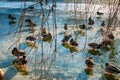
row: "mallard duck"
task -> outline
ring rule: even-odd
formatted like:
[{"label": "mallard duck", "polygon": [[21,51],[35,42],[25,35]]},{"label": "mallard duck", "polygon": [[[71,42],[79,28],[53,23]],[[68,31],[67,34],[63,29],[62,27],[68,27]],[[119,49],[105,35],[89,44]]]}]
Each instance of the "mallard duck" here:
[{"label": "mallard duck", "polygon": [[103,15],[103,13],[98,11],[97,14],[98,15]]},{"label": "mallard duck", "polygon": [[37,39],[33,36],[29,36],[25,39],[31,41],[35,41]]},{"label": "mallard duck", "polygon": [[120,73],[120,69],[116,68],[114,65],[107,63],[106,62],[105,67],[106,72],[115,74],[119,74]]},{"label": "mallard duck", "polygon": [[31,19],[26,19],[25,22],[31,23],[32,22]]},{"label": "mallard duck", "polygon": [[68,30],[68,27],[66,23],[65,22],[64,29],[64,30]]},{"label": "mallard duck", "polygon": [[70,41],[70,45],[74,46],[78,46],[78,44],[74,39],[73,41],[73,37]]},{"label": "mallard duck", "polygon": [[99,44],[97,47],[97,49],[100,49],[102,46],[102,44]]},{"label": "mallard duck", "polygon": [[89,21],[92,20],[91,15],[89,18]]},{"label": "mallard duck", "polygon": [[63,42],[67,42],[71,37],[71,35],[67,35],[69,36],[64,36],[63,40],[61,41]]},{"label": "mallard duck", "polygon": [[29,6],[28,9],[33,10],[34,10],[34,6]]},{"label": "mallard duck", "polygon": [[102,21],[101,26],[105,26],[105,21]]},{"label": "mallard duck", "polygon": [[86,29],[85,24],[81,24],[83,25],[79,25],[80,30],[81,29],[85,29],[85,27]]},{"label": "mallard duck", "polygon": [[24,56],[26,53],[20,50],[15,47],[14,49],[13,47],[12,53],[13,55],[19,57],[20,56]]},{"label": "mallard duck", "polygon": [[96,43],[90,43],[87,45],[94,49],[96,49],[102,46]]},{"label": "mallard duck", "polygon": [[51,33],[47,33],[49,34],[43,34],[43,36],[42,34],[43,38],[51,39],[52,37]]},{"label": "mallard duck", "polygon": [[102,44],[101,42],[102,46],[103,46],[107,47],[105,46],[110,45],[113,43],[109,40],[104,40],[103,42],[102,40]]},{"label": "mallard duck", "polygon": [[45,26],[42,30],[42,35],[44,34],[48,34],[47,33]]},{"label": "mallard duck", "polygon": [[94,23],[94,20],[90,20],[88,24],[91,25],[95,24]]},{"label": "mallard duck", "polygon": [[15,20],[17,18],[15,17],[10,14],[8,15],[8,19],[13,20]]},{"label": "mallard duck", "polygon": [[114,36],[111,32],[108,36],[108,38],[114,40]]},{"label": "mallard duck", "polygon": [[28,60],[27,62],[26,56],[23,56],[23,57],[17,60],[16,61],[17,64],[19,65],[23,65],[27,64]]},{"label": "mallard duck", "polygon": [[3,77],[3,71],[4,70],[0,69],[0,80],[4,80]]},{"label": "mallard duck", "polygon": [[28,60],[27,62],[26,56],[23,56],[22,62],[23,66],[25,64],[27,64]]},{"label": "mallard duck", "polygon": [[33,22],[29,23],[30,27],[33,27],[38,26],[34,23]]},{"label": "mallard duck", "polygon": [[87,24],[92,25],[94,24],[94,20],[91,19],[91,16],[89,19],[89,23]]},{"label": "mallard duck", "polygon": [[31,19],[27,19],[24,21],[28,24],[26,25],[30,25],[30,27],[36,26],[35,22],[34,24]]},{"label": "mallard duck", "polygon": [[10,25],[16,24],[16,22],[14,21],[10,21],[9,24]]},{"label": "mallard duck", "polygon": [[86,67],[93,68],[94,62],[92,57],[89,57],[89,58],[85,60],[85,64],[88,66]]}]

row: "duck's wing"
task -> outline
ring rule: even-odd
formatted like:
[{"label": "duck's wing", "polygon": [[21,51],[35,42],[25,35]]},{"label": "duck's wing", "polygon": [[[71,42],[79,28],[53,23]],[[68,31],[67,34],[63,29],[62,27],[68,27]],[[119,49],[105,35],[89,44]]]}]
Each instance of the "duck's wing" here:
[{"label": "duck's wing", "polygon": [[114,66],[113,65],[109,65],[108,68],[112,70],[111,71],[115,72],[116,73],[120,73],[120,70]]},{"label": "duck's wing", "polygon": [[19,52],[19,56],[23,56],[27,53],[24,52]]}]

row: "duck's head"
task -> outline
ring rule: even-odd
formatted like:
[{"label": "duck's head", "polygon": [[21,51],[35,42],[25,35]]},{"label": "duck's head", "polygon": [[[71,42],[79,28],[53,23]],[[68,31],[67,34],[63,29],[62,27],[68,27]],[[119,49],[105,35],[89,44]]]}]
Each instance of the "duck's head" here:
[{"label": "duck's head", "polygon": [[15,51],[19,51],[18,50],[16,47],[12,49]]},{"label": "duck's head", "polygon": [[23,56],[24,60],[26,57],[27,56]]},{"label": "duck's head", "polygon": [[110,65],[108,64],[110,63],[105,63],[106,66]]},{"label": "duck's head", "polygon": [[65,26],[67,26],[67,23],[65,23]]}]

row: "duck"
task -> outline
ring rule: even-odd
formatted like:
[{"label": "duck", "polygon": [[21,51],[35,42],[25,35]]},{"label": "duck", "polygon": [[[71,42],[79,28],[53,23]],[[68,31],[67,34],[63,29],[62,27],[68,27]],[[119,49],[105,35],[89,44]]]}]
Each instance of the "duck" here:
[{"label": "duck", "polygon": [[64,29],[64,30],[68,30],[68,27],[66,23],[65,22]]},{"label": "duck", "polygon": [[90,16],[88,24],[91,25],[95,24],[94,23],[94,20],[90,19],[92,18]]},{"label": "duck", "polygon": [[31,24],[30,22],[30,27],[33,27],[38,26],[36,24],[32,22]]},{"label": "duck", "polygon": [[103,13],[98,11],[97,10],[97,15],[103,15]]},{"label": "duck", "polygon": [[93,65],[95,65],[92,57],[89,57],[89,58],[85,60],[85,63],[87,67],[92,68],[93,68]]},{"label": "duck", "polygon": [[22,63],[23,65],[28,63],[27,58],[26,60],[26,56],[23,56],[22,61]]},{"label": "duck", "polygon": [[9,24],[10,25],[16,24],[16,22],[14,21],[10,21]]},{"label": "duck", "polygon": [[109,63],[105,63],[105,68],[106,72],[115,74],[119,74],[120,73],[120,69],[119,69],[113,65]]},{"label": "duck", "polygon": [[31,41],[35,41],[37,39],[33,36],[29,36],[25,39]]},{"label": "duck", "polygon": [[28,9],[30,10],[34,10],[34,6],[29,6]]},{"label": "duck", "polygon": [[3,77],[3,71],[4,70],[0,69],[0,80],[4,80]]},{"label": "duck", "polygon": [[88,43],[88,47],[89,46],[94,49],[96,49],[99,45],[96,43]]},{"label": "duck", "polygon": [[23,56],[23,57],[17,60],[16,61],[17,64],[20,65],[24,65],[28,63],[27,58],[26,60],[26,56]]},{"label": "duck", "polygon": [[35,23],[33,23],[31,19],[26,19],[25,22],[26,22],[28,26],[32,27],[37,26]]},{"label": "duck", "polygon": [[8,19],[13,20],[15,20],[17,18],[15,17],[10,14],[8,15]]},{"label": "duck", "polygon": [[19,56],[24,56],[26,53],[22,51],[15,47],[14,49],[13,47],[12,53],[13,55],[18,57],[19,59]]},{"label": "duck", "polygon": [[114,40],[114,36],[111,32],[108,36],[109,39]]},{"label": "duck", "polygon": [[42,34],[43,38],[51,39],[52,37],[51,33],[47,33],[49,34],[43,34],[43,36]]},{"label": "duck", "polygon": [[102,45],[101,43],[95,48],[97,49],[101,49]]},{"label": "duck", "polygon": [[103,47],[107,47],[105,46],[110,45],[113,43],[109,40],[103,40],[101,44],[102,44]]},{"label": "duck", "polygon": [[79,25],[80,30],[81,29],[85,29],[85,27],[86,29],[85,24],[81,24],[83,25]]},{"label": "duck", "polygon": [[101,26],[105,26],[105,21],[102,21]]},{"label": "duck", "polygon": [[42,30],[42,34],[47,34],[47,33],[45,26]]},{"label": "duck", "polygon": [[72,39],[74,38],[71,38],[70,43],[70,45],[74,46],[78,46],[78,43],[74,40]]},{"label": "duck", "polygon": [[71,37],[71,35],[67,35],[69,36],[64,36],[63,40],[61,41],[63,42],[67,42]]},{"label": "duck", "polygon": [[31,19],[26,19],[25,22],[31,23],[32,22]]}]

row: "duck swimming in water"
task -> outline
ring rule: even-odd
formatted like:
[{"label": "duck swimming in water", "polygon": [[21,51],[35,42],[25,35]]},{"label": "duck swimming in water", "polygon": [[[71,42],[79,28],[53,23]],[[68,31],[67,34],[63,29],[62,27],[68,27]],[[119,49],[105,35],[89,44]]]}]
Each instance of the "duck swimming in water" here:
[{"label": "duck swimming in water", "polygon": [[70,45],[74,46],[78,46],[78,44],[74,39],[73,41],[73,37],[70,41]]},{"label": "duck swimming in water", "polygon": [[92,68],[93,68],[94,62],[92,57],[89,57],[89,58],[85,60],[85,63],[87,67]]},{"label": "duck swimming in water", "polygon": [[120,73],[120,69],[116,68],[114,65],[107,63],[106,62],[105,67],[106,72],[115,74],[119,74]]}]

